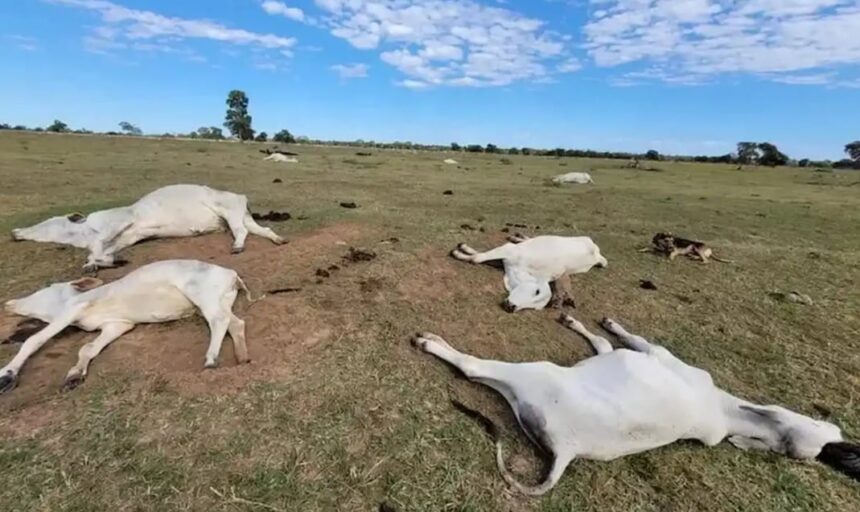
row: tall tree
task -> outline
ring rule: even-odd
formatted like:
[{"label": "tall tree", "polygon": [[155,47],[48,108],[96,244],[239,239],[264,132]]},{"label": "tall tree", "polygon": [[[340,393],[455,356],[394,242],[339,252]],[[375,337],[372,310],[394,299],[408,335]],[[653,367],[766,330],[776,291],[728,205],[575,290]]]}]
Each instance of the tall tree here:
[{"label": "tall tree", "polygon": [[857,140],[846,145],[844,149],[847,154],[849,155],[850,159],[860,164],[860,140]]},{"label": "tall tree", "polygon": [[236,137],[243,141],[248,140],[252,140],[254,136],[254,132],[252,128],[252,118],[248,112],[248,107],[249,101],[247,96],[243,91],[237,90],[232,90],[228,95],[226,102],[228,107],[225,118],[224,126]]},{"label": "tall tree", "polygon": [[759,157],[758,144],[753,142],[739,142],[737,145],[738,162],[743,163],[755,163]]},{"label": "tall tree", "polygon": [[272,139],[273,141],[287,144],[290,143],[295,143],[296,141],[295,137],[286,129],[282,129],[273,136]]},{"label": "tall tree", "polygon": [[261,142],[265,142],[268,140],[268,136],[266,132],[264,131],[262,132],[261,132],[255,137],[255,141]]},{"label": "tall tree", "polygon": [[142,135],[142,130],[138,127],[126,121],[121,121],[119,125],[122,131],[126,132],[129,135],[138,136]]},{"label": "tall tree", "polygon": [[769,166],[777,166],[786,165],[789,159],[788,156],[781,152],[779,150],[776,146],[770,143],[765,142],[757,145],[760,152],[758,160],[758,164]]},{"label": "tall tree", "polygon": [[69,131],[69,128],[67,124],[59,120],[55,120],[51,125],[46,128],[47,131],[60,133]]}]

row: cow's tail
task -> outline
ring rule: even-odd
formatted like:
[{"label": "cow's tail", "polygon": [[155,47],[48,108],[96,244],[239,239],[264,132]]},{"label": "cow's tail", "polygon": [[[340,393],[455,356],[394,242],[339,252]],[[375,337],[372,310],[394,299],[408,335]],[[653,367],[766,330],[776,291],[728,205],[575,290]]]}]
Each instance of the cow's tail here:
[{"label": "cow's tail", "polygon": [[470,408],[455,399],[450,400],[454,407],[479,423],[483,427],[494,442],[496,449],[496,461],[498,470],[507,484],[522,493],[531,496],[540,496],[546,493],[554,487],[561,477],[566,467],[566,463],[555,458],[548,476],[543,483],[536,486],[527,486],[520,483],[507,469],[504,460],[501,439],[498,428],[490,419],[478,411]]},{"label": "cow's tail", "polygon": [[244,281],[237,274],[236,278],[236,282],[241,290],[245,293],[249,303],[253,304],[265,298],[265,293],[255,298],[253,298],[251,293],[249,289],[246,285]]}]

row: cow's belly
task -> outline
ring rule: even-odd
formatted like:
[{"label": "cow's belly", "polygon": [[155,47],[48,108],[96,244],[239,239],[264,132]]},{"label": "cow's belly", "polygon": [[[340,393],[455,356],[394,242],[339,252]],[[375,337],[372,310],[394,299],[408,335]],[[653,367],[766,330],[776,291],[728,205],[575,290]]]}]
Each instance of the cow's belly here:
[{"label": "cow's belly", "polygon": [[210,209],[198,204],[199,205],[176,205],[168,207],[163,207],[157,211],[135,212],[135,228],[139,233],[140,238],[159,238],[192,236],[222,230],[224,226],[223,220]]},{"label": "cow's belly", "polygon": [[611,353],[589,359],[574,367],[572,373],[576,378],[560,397],[556,410],[565,410],[564,421],[552,426],[574,443],[577,456],[588,459],[609,460],[666,445],[684,438],[697,438],[708,430],[709,425],[718,426],[720,415],[713,399],[712,387],[700,389],[692,385],[653,356],[626,350],[616,350]]},{"label": "cow's belly", "polygon": [[194,314],[196,309],[193,303],[177,288],[171,285],[153,285],[147,289],[128,292],[119,292],[102,298],[88,307],[78,324],[85,330],[94,330],[107,323],[115,322],[140,323],[157,323],[180,319]]},{"label": "cow's belly", "polygon": [[586,254],[579,252],[572,252],[567,254],[557,255],[551,257],[542,255],[527,261],[527,271],[532,275],[550,280],[555,280],[565,274],[575,274],[588,272],[595,265],[595,258],[590,254]]}]

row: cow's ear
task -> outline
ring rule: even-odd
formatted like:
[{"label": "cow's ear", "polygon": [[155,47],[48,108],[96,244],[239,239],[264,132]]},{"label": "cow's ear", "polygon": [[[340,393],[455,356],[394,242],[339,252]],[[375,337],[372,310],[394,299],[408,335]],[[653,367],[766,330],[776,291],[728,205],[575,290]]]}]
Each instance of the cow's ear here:
[{"label": "cow's ear", "polygon": [[77,223],[81,223],[85,221],[86,220],[86,216],[80,213],[76,212],[68,215],[67,214],[67,218],[70,222]]},{"label": "cow's ear", "polygon": [[74,289],[79,292],[85,292],[92,289],[96,288],[102,285],[103,281],[101,279],[90,277],[85,277],[72,282],[71,284]]}]

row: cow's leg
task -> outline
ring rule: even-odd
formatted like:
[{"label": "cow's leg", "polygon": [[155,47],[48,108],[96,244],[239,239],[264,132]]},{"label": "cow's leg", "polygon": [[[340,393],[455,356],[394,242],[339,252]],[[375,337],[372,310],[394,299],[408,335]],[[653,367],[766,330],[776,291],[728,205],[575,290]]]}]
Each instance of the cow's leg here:
[{"label": "cow's leg", "polygon": [[589,341],[595,351],[599,355],[608,353],[613,351],[613,347],[607,339],[592,333],[585,328],[583,324],[571,316],[567,315],[562,315],[559,320],[564,325]]},{"label": "cow's leg", "polygon": [[453,257],[459,260],[479,264],[490,261],[507,259],[510,256],[512,248],[516,245],[509,243],[486,252],[480,253],[465,244],[461,244],[455,249],[451,253]]},{"label": "cow's leg", "polygon": [[276,244],[280,245],[285,243],[284,239],[278,235],[270,228],[261,226],[254,220],[250,213],[246,211],[243,219],[244,225],[250,233],[259,236],[266,238]]},{"label": "cow's leg", "polygon": [[427,333],[422,333],[414,338],[413,343],[416,347],[452,365],[470,380],[489,386],[501,394],[512,404],[516,403],[516,397],[511,385],[516,385],[519,378],[515,364],[489,360],[484,360],[458,351],[453,348],[443,339],[435,334]]},{"label": "cow's leg", "polygon": [[78,315],[86,305],[86,304],[71,308],[46,326],[40,331],[29,337],[23,344],[14,358],[4,367],[0,371],[0,393],[11,391],[15,386],[17,382],[17,377],[24,363],[50,339],[75,321]]},{"label": "cow's leg", "polygon": [[103,326],[99,335],[92,341],[84,345],[80,350],[77,364],[72,368],[68,372],[64,382],[63,388],[67,390],[73,389],[80,385],[86,377],[88,371],[88,367],[92,360],[106,347],[112,342],[135,327],[134,324],[126,322],[116,322],[107,324]]},{"label": "cow's leg", "polygon": [[651,353],[653,349],[658,346],[652,344],[643,337],[629,333],[619,324],[613,320],[605,317],[601,322],[601,326],[609,332],[617,336],[622,343],[629,348],[636,351],[646,353]]},{"label": "cow's leg", "polygon": [[244,214],[231,211],[223,212],[223,217],[227,223],[234,239],[232,250],[233,253],[240,253],[244,251],[245,241],[249,232],[244,223]]},{"label": "cow's leg", "polygon": [[571,291],[570,276],[566,273],[553,282],[554,286],[554,292],[549,307],[560,309],[567,305],[574,305]]},{"label": "cow's leg", "polygon": [[231,313],[228,327],[228,331],[233,342],[235,356],[237,364],[241,364],[250,362],[250,360],[246,343],[245,330],[245,322]]}]

